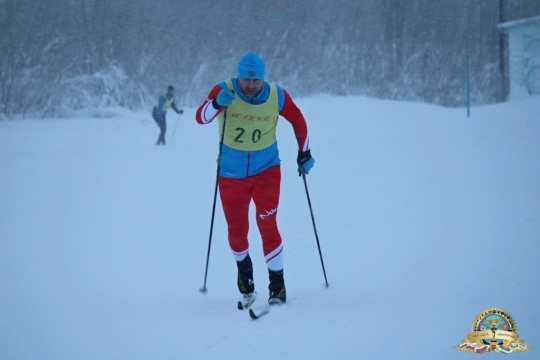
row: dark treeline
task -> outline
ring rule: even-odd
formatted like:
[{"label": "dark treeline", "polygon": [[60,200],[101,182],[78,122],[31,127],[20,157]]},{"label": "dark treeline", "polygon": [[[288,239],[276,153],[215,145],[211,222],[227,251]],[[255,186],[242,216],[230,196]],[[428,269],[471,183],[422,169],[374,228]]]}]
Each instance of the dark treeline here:
[{"label": "dark treeline", "polygon": [[502,16],[506,21],[540,14],[540,0],[292,0],[263,1],[173,0],[0,0],[0,117],[8,118],[17,115],[47,116],[60,115],[67,110],[92,107],[119,106],[134,109],[149,107],[158,93],[168,84],[175,84],[180,104],[191,106],[201,101],[214,83],[235,75],[237,60],[248,50],[258,51],[267,63],[267,79],[281,84],[296,97],[322,93],[342,95],[351,94],[435,103],[447,106],[462,106],[465,102],[464,86],[467,58],[469,58],[473,104],[503,101],[506,95],[499,31],[496,26]]}]

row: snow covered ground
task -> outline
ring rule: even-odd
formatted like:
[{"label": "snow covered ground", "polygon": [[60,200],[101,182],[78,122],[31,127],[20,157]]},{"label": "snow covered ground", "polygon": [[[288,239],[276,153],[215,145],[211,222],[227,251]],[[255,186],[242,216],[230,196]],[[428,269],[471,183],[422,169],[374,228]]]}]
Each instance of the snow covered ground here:
[{"label": "snow covered ground", "polygon": [[[8,360],[37,359],[329,359],[462,359],[477,356],[452,349],[469,333],[475,317],[486,308],[499,307],[512,314],[519,334],[529,346],[540,348],[540,98],[473,108],[469,119],[463,109],[353,97],[321,96],[297,100],[308,121],[315,166],[307,179],[330,287],[326,289],[302,181],[295,172],[296,146],[291,126],[283,120],[277,129],[282,161],[282,195],[278,220],[284,241],[288,303],[259,321],[251,321],[247,313],[236,310],[236,266],[226,243],[226,228],[218,200],[206,295],[198,292],[203,283],[218,148],[216,124],[197,126],[192,108],[180,117],[169,113],[168,147],[153,146],[159,131],[148,115],[116,111],[96,117],[86,113],[70,119],[25,120],[0,123],[0,358]],[[260,307],[267,298],[267,274],[255,222],[251,222],[251,248]],[[517,359],[538,359],[537,348],[530,352],[507,355]]]}]

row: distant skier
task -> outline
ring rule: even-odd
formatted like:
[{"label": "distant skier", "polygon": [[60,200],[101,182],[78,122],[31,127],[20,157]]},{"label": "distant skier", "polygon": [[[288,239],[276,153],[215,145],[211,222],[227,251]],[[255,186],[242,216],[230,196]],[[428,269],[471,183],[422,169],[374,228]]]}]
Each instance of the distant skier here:
[{"label": "distant skier", "polygon": [[218,181],[221,200],[228,227],[228,241],[238,267],[237,284],[245,304],[250,305],[256,296],[253,278],[253,266],[249,253],[248,230],[249,226],[248,213],[250,202],[254,201],[256,209],[256,220],[262,240],[264,253],[269,274],[269,304],[280,304],[286,302],[286,291],[283,270],[283,246],[277,223],[277,215],[280,192],[281,172],[276,137],[276,126],[280,115],[291,123],[298,143],[297,171],[308,173],[314,164],[310,151],[307,125],[303,115],[286,91],[278,85],[264,81],[265,63],[257,54],[250,52],[240,59],[237,76],[214,86],[196,112],[196,121],[201,124],[207,124],[218,118],[221,136],[224,123],[223,147]]},{"label": "distant skier", "polygon": [[166,113],[169,107],[172,107],[176,113],[181,114],[183,113],[183,109],[178,109],[175,104],[174,95],[175,89],[172,85],[168,85],[167,91],[165,95],[161,95],[158,99],[158,103],[153,107],[152,116],[155,121],[160,129],[160,133],[156,145],[165,145],[166,123]]}]

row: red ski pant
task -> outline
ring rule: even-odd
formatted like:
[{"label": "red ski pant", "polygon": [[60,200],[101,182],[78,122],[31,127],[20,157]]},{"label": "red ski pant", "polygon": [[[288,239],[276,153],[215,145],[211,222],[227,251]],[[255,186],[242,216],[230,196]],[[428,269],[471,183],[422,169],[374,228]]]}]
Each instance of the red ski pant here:
[{"label": "red ski pant", "polygon": [[243,179],[219,177],[219,184],[220,196],[228,228],[228,238],[229,244],[235,256],[240,257],[247,253],[249,246],[248,237],[249,223],[248,216],[250,203],[253,199],[256,210],[256,220],[262,240],[264,253],[267,263],[280,254],[282,241],[277,225],[277,213],[279,201],[281,175],[280,166],[274,166],[256,175]]}]

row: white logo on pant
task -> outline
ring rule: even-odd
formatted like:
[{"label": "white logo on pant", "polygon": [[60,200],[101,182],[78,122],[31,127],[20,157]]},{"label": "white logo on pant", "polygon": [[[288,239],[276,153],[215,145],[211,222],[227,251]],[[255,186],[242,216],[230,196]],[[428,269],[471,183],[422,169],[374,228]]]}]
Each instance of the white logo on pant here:
[{"label": "white logo on pant", "polygon": [[272,215],[277,212],[277,208],[273,209],[269,211],[267,209],[266,214],[260,214],[260,218],[263,220],[264,220],[266,216],[267,217]]}]

